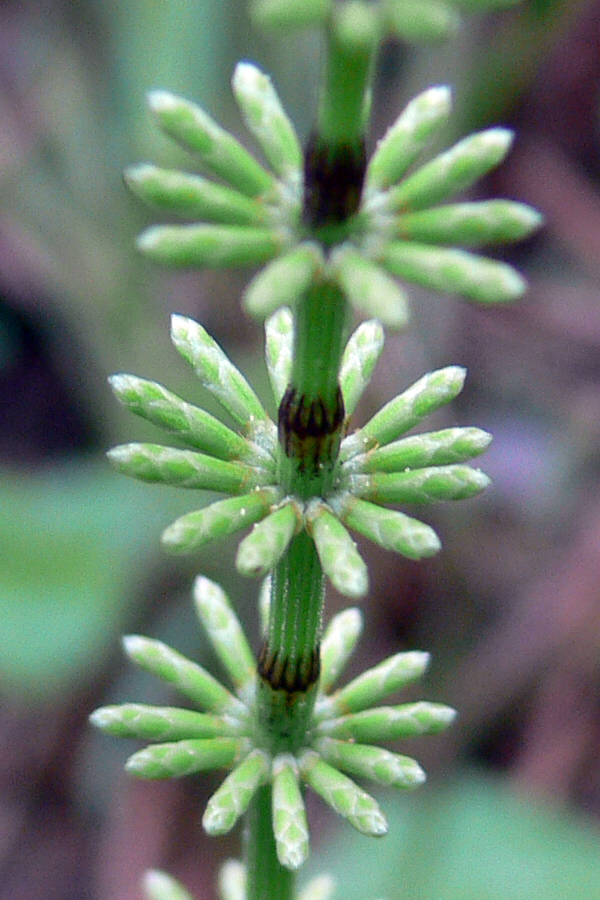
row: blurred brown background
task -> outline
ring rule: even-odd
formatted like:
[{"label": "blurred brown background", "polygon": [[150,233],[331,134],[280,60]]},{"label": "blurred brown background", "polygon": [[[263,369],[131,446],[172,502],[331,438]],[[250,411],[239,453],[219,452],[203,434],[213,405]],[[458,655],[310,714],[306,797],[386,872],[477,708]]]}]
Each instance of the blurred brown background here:
[{"label": "blurred brown background", "polygon": [[[227,85],[236,58],[248,56],[270,71],[303,135],[311,124],[319,49],[312,34],[294,36],[294,50],[252,32],[242,2],[119,0],[6,0],[0,12],[0,900],[135,900],[141,872],[150,865],[168,868],[200,899],[212,897],[216,864],[237,851],[238,836],[215,842],[203,836],[198,822],[212,783],[130,783],[121,772],[130,748],[88,734],[87,716],[96,704],[120,700],[165,701],[160,689],[122,664],[118,640],[123,630],[152,634],[210,662],[191,617],[188,594],[192,575],[199,570],[224,583],[253,629],[256,592],[232,572],[232,546],[184,562],[165,559],[156,540],[171,515],[193,508],[197,499],[174,490],[139,486],[109,472],[103,451],[115,441],[149,438],[153,432],[119,411],[105,384],[108,373],[127,370],[162,382],[191,400],[203,399],[168,342],[168,315],[173,310],[198,317],[267,396],[259,327],[239,315],[239,293],[248,273],[168,273],[138,259],[133,237],[152,217],[125,193],[119,172],[138,160],[190,165],[154,131],[144,108],[144,91],[159,85],[194,98],[239,135],[240,126]],[[441,785],[456,783],[457,810],[446,827],[475,841],[454,844],[451,871],[471,873],[487,834],[506,878],[474,887],[460,874],[457,888],[421,878],[431,859],[386,893],[392,898],[600,898],[600,154],[600,4],[595,0],[527,0],[516,9],[468,20],[462,35],[450,45],[409,51],[389,41],[381,51],[372,138],[381,135],[413,92],[445,80],[455,86],[456,114],[446,141],[493,123],[514,126],[519,135],[508,161],[482,186],[478,196],[505,196],[531,203],[547,216],[544,233],[503,255],[530,278],[531,292],[514,308],[487,310],[414,291],[414,329],[389,338],[361,416],[431,368],[455,362],[469,367],[468,387],[440,421],[488,427],[496,439],[481,463],[495,483],[483,498],[427,511],[445,546],[440,558],[416,566],[366,549],[374,586],[368,603],[364,658],[374,660],[400,647],[419,647],[435,653],[428,694],[460,709],[458,726],[413,748],[432,776],[426,800],[412,799],[420,837],[403,824],[380,851],[363,839],[360,854],[385,852],[387,870],[410,830],[410,845],[439,858],[439,839],[424,812]],[[324,848],[345,838],[317,804],[310,812]],[[522,857],[501,856],[510,821]],[[548,815],[557,827],[527,856],[532,836],[545,835]],[[534,886],[523,887],[534,856],[541,873]],[[505,807],[506,798],[523,797],[525,807]],[[384,796],[385,809],[404,801]],[[333,872],[336,854],[323,851]],[[522,823],[522,809],[537,811]]]}]

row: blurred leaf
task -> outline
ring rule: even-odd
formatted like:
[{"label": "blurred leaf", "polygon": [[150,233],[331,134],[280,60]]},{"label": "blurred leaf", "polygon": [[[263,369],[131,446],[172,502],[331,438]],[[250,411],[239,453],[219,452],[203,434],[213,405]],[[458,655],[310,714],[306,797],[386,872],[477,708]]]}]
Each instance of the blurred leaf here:
[{"label": "blurred leaf", "polygon": [[461,128],[467,131],[504,120],[511,115],[524,94],[531,86],[541,64],[548,52],[561,41],[585,5],[585,0],[531,0],[519,7],[502,21],[491,45],[487,40],[481,40],[471,66],[468,83],[460,107],[462,117]]},{"label": "blurred leaf", "polygon": [[[0,250],[0,264],[7,264],[27,290],[26,304],[31,284],[41,296],[34,301],[56,305],[63,322],[97,370],[110,373],[116,369],[139,371],[141,366],[172,359],[168,342],[159,340],[165,317],[155,270],[136,253],[133,239],[148,215],[121,184],[121,168],[127,163],[175,152],[154,125],[145,105],[145,92],[159,86],[180,92],[218,110],[222,91],[229,77],[228,4],[183,0],[175,5],[148,0],[119,3],[114,0],[93,1],[65,8],[64,16],[50,17],[34,5],[29,13],[15,19],[20,79],[9,80],[0,129],[0,220],[11,241]],[[88,382],[88,371],[80,379],[107,431],[117,432],[121,419],[117,406],[96,395],[99,386]],[[164,293],[170,289],[165,278]]]},{"label": "blurred leaf", "polygon": [[158,545],[158,535],[174,513],[182,512],[182,494],[175,490],[157,491],[120,477],[101,459],[25,475],[4,471],[0,480],[0,682],[2,689],[29,699],[46,698],[79,684],[97,672],[131,614],[135,585]]},{"label": "blurred leaf", "polygon": [[[349,900],[365,900],[381,896],[391,900],[555,900],[589,900],[600,895],[600,832],[584,820],[550,803],[527,802],[493,779],[472,775],[443,790],[428,788],[411,798],[393,798],[389,792],[380,799],[390,825],[387,839],[365,845],[365,839],[344,830],[335,846],[328,845],[312,864],[318,872],[336,859],[336,896]],[[368,866],[364,861],[368,850]]]},{"label": "blurred leaf", "polygon": [[220,96],[219,91],[229,78],[227,67],[227,30],[228,4],[193,0],[180,0],[176,3],[157,2],[153,0],[130,0],[126,4],[116,0],[104,0],[103,7],[110,30],[115,89],[120,111],[127,126],[134,156],[147,153],[156,142],[156,131],[145,108],[144,98],[149,89],[160,87],[204,103],[216,113]]}]

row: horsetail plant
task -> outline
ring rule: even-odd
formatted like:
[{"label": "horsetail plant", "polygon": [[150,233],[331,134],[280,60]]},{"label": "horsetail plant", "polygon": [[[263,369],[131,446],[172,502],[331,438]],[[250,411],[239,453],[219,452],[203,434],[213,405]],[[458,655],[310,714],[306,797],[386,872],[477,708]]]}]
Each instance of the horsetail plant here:
[{"label": "horsetail plant", "polygon": [[[428,701],[383,705],[423,674],[430,660],[426,652],[400,652],[339,687],[338,683],[359,639],[363,617],[356,607],[337,614],[322,631],[326,579],[353,601],[368,593],[368,572],[351,532],[414,560],[438,552],[440,540],[431,526],[395,507],[472,497],[486,487],[489,478],[469,463],[487,448],[491,435],[472,426],[409,434],[462,391],[466,370],[454,365],[427,374],[390,401],[359,429],[349,423],[383,348],[383,325],[398,327],[408,323],[410,283],[487,303],[514,301],[525,291],[525,282],[512,267],[472,251],[485,245],[521,239],[540,226],[540,215],[518,202],[453,200],[502,161],[513,139],[508,129],[494,128],[469,136],[425,163],[422,158],[452,113],[449,88],[433,86],[412,100],[366,161],[365,143],[373,65],[378,42],[389,33],[406,40],[433,40],[452,33],[459,24],[458,10],[508,5],[507,0],[339,2],[332,0],[257,0],[250,7],[255,21],[266,28],[323,27],[325,39],[324,73],[315,127],[304,150],[269,78],[249,61],[237,65],[232,86],[245,123],[265,155],[262,163],[196,105],[163,91],[150,94],[149,106],[160,128],[198,160],[204,175],[138,165],[125,174],[131,189],[161,212],[188,220],[187,224],[154,225],[139,237],[138,248],[152,260],[174,266],[260,266],[244,292],[244,309],[265,321],[267,369],[279,414],[274,422],[250,385],[200,323],[173,315],[171,335],[174,345],[235,424],[233,428],[158,384],[128,374],[110,380],[119,402],[177,439],[182,447],[130,442],[108,453],[115,468],[138,479],[222,494],[222,498],[182,515],[162,533],[166,550],[189,554],[217,539],[251,528],[239,542],[235,562],[241,575],[261,578],[262,647],[256,656],[224,591],[202,575],[195,580],[195,610],[227,676],[227,684],[161,642],[134,635],[124,639],[125,652],[135,664],[176,688],[195,708],[157,707],[131,703],[101,708],[91,715],[94,724],[107,733],[149,741],[126,762],[129,774],[150,779],[177,777],[216,768],[228,773],[207,804],[202,823],[209,835],[226,834],[245,816],[244,862],[227,862],[218,885],[222,900],[328,900],[335,883],[322,875],[297,892],[296,873],[308,857],[310,840],[303,792],[308,788],[364,835],[381,836],[388,830],[384,812],[355,779],[412,790],[424,782],[425,773],[416,761],[380,745],[406,737],[438,733],[452,722],[454,710]],[[183,887],[163,872],[151,871],[143,882],[146,900],[191,900]],[[351,307],[368,318],[348,337]]]}]

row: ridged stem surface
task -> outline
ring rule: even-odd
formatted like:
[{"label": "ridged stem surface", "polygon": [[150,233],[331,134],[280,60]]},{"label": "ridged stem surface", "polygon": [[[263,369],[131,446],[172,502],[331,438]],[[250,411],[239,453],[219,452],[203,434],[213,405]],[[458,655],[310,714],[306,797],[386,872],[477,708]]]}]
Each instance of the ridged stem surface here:
[{"label": "ridged stem surface", "polygon": [[[325,496],[330,492],[344,425],[345,414],[339,376],[346,333],[347,301],[337,284],[316,277],[295,309],[293,361],[291,379],[279,406],[278,429],[281,456],[278,479],[285,492],[305,501]],[[320,667],[319,649],[324,599],[324,576],[311,534],[301,529],[272,573],[268,630],[259,661],[257,733],[270,754],[300,751],[317,692]],[[365,105],[374,47],[367,42],[350,43],[331,26],[327,32],[325,71],[316,127],[305,152],[304,221],[324,247],[343,233],[346,223],[358,208],[365,172],[364,129]],[[271,788],[264,787],[253,802],[248,821],[246,862],[248,871],[247,900],[292,900],[293,875],[277,861],[270,804]]]},{"label": "ridged stem surface", "polygon": [[269,785],[261,788],[250,805],[246,817],[246,845],[245,849],[247,878],[246,891],[246,900],[295,900],[295,874],[280,864],[277,857],[272,818],[272,789]]}]

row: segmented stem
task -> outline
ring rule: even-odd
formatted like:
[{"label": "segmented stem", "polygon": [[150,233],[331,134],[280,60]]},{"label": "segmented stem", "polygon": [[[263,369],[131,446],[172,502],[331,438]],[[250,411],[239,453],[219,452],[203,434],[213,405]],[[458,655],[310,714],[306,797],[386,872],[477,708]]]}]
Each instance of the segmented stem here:
[{"label": "segmented stem", "polygon": [[[278,434],[282,453],[278,479],[285,492],[306,499],[325,496],[331,488],[345,417],[343,398],[339,380],[346,328],[347,302],[340,288],[327,281],[314,282],[295,306],[294,345],[291,380],[282,397],[278,417]],[[324,576],[314,541],[305,530],[295,536],[272,574],[269,622],[259,662],[259,732],[271,754],[299,751],[316,698],[320,666],[320,641],[324,595]],[[325,82],[317,128],[305,154],[305,221],[321,231],[322,242],[326,245],[329,226],[338,231],[357,208],[365,173],[363,123],[365,88],[373,48],[345,46],[332,30],[329,35]],[[246,900],[285,900],[293,894],[293,875],[277,860],[270,809],[270,787],[264,787],[252,803],[249,821],[246,855],[249,877]],[[348,69],[348,54],[355,62]],[[348,70],[356,75],[348,81]]]}]

